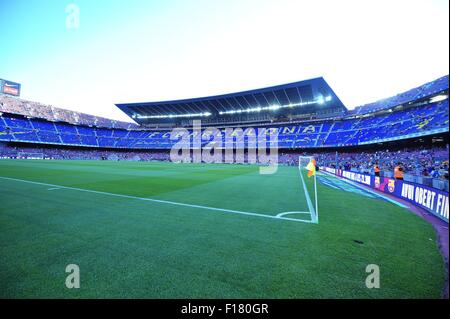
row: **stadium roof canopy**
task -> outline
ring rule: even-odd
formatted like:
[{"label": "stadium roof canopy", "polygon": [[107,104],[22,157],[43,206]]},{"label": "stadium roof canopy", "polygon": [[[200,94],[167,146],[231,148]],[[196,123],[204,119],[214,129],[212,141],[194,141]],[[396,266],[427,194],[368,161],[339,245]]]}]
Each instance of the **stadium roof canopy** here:
[{"label": "stadium roof canopy", "polygon": [[332,109],[347,110],[343,104],[323,78],[319,77],[313,79],[265,88],[221,95],[169,101],[115,104],[119,108],[139,124],[149,124],[157,122],[165,122],[188,118],[193,119],[214,118],[258,113],[285,114],[295,115],[315,113]]}]

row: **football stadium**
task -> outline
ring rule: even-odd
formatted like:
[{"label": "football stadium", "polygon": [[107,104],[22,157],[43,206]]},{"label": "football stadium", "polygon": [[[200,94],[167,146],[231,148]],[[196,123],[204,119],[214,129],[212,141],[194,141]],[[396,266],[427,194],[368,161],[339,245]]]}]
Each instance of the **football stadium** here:
[{"label": "football stadium", "polygon": [[[440,298],[445,287],[448,252],[448,75],[407,92],[348,111],[322,78],[239,93],[177,101],[117,105],[140,124],[132,125],[43,105],[3,94],[0,99],[0,173],[2,188],[2,263],[2,297],[79,297],[220,298]],[[259,174],[264,165],[257,161],[262,155],[252,156],[251,143],[257,141],[258,150],[274,142],[269,139],[251,139],[254,135],[268,137],[277,136],[279,166],[274,174]],[[85,288],[74,292],[58,284],[66,276],[59,271],[68,260],[74,260],[86,271]],[[386,272],[382,289],[370,290],[365,287],[366,266],[375,262]],[[307,176],[310,158],[315,159],[318,170],[314,176]],[[404,169],[404,180],[398,180],[393,174],[398,162]],[[177,143],[191,151],[170,156]],[[196,127],[195,122],[217,127],[216,131]],[[375,165],[382,171],[375,177]],[[172,126],[185,128],[178,133]],[[193,148],[198,138],[200,148]]]},{"label": "football stadium", "polygon": [[0,134],[0,299],[31,298],[270,299],[398,299],[448,299],[449,140],[449,76],[445,75],[392,96],[350,108],[324,76],[236,92],[159,101],[119,101],[110,107],[126,114],[128,121],[103,117],[23,98],[22,91],[32,84],[0,74]]}]

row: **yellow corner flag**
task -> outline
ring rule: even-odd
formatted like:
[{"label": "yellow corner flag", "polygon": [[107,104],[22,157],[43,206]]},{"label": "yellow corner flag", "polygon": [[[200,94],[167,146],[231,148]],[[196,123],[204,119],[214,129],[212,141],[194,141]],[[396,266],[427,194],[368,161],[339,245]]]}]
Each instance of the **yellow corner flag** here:
[{"label": "yellow corner flag", "polygon": [[311,159],[307,166],[306,167],[307,171],[308,170],[307,176],[310,177],[316,174],[316,163],[315,159]]}]

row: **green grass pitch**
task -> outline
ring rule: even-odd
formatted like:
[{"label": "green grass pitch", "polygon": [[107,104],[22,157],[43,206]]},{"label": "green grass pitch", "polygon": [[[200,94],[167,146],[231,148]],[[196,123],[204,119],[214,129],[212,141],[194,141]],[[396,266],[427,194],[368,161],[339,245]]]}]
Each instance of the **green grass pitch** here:
[{"label": "green grass pitch", "polygon": [[[0,178],[0,298],[440,298],[445,277],[444,263],[437,246],[435,233],[432,226],[406,210],[391,203],[328,187],[318,183],[320,223],[315,224],[241,214],[198,207],[203,206],[273,216],[283,212],[308,210],[297,167],[280,167],[275,175],[260,175],[257,166],[232,165],[78,161],[22,161],[0,160],[0,176],[23,180],[95,191],[88,192]],[[81,288],[68,290],[65,285],[67,264],[77,264],[80,268]],[[368,289],[365,285],[367,264],[377,264],[380,268],[380,289]],[[169,202],[144,201],[133,197],[156,199]],[[132,197],[113,196],[99,192],[127,195]]]}]

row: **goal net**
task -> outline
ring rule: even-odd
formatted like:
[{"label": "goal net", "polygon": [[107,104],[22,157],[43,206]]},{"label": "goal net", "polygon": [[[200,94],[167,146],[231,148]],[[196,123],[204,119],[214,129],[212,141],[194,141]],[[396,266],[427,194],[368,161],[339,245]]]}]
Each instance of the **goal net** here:
[{"label": "goal net", "polygon": [[44,159],[44,155],[43,153],[33,152],[18,152],[17,155],[18,158],[21,159]]},{"label": "goal net", "polygon": [[301,182],[311,216],[313,222],[318,223],[319,221],[318,209],[317,186],[316,174],[317,166],[314,157],[310,156],[299,156],[298,166],[300,177]]}]

